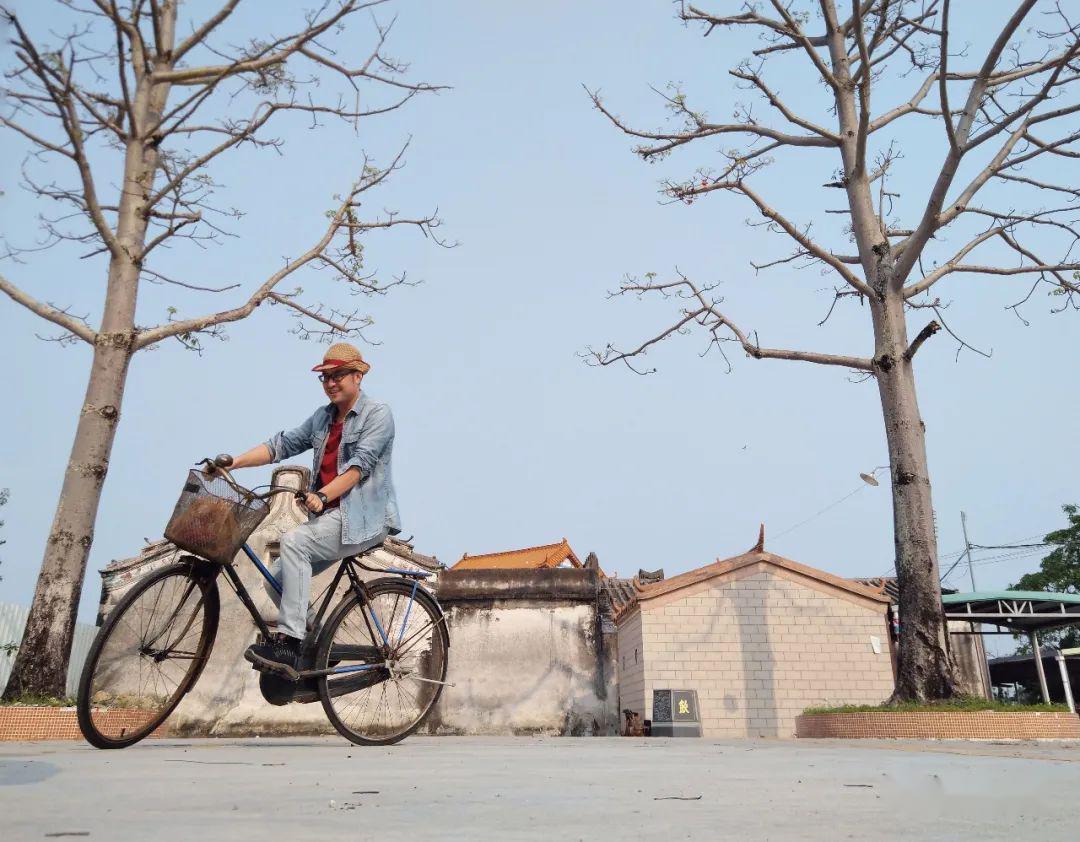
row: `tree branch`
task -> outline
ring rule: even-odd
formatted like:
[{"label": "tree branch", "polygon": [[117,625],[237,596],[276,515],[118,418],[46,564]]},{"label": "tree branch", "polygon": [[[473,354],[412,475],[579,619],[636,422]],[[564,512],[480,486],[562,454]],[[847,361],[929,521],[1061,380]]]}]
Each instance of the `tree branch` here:
[{"label": "tree branch", "polygon": [[910,362],[924,342],[940,330],[942,326],[935,320],[931,320],[920,332],[903,353],[903,358]]},{"label": "tree branch", "polygon": [[831,147],[837,145],[834,141],[820,135],[793,135],[774,129],[750,123],[714,124],[702,121],[692,129],[684,132],[648,132],[632,128],[604,106],[598,92],[591,91],[586,87],[585,89],[596,108],[614,125],[629,136],[646,140],[659,141],[657,145],[649,147],[640,147],[635,151],[645,159],[663,154],[699,138],[730,134],[744,134],[763,139],[770,139],[782,145],[814,147]]},{"label": "tree branch", "polygon": [[659,334],[641,344],[631,351],[621,352],[609,345],[602,351],[589,354],[596,364],[605,365],[622,362],[638,373],[643,373],[633,368],[630,361],[647,353],[648,349],[674,334],[682,332],[693,322],[704,328],[711,334],[710,347],[724,341],[720,333],[724,331],[731,334],[731,340],[739,343],[748,356],[758,359],[780,359],[843,367],[874,373],[873,361],[867,358],[798,350],[761,347],[719,309],[719,301],[709,298],[707,294],[712,288],[700,288],[684,274],[676,270],[679,280],[657,284],[650,275],[643,283],[632,279],[623,283],[615,295],[657,293],[666,298],[671,297],[694,302],[694,306],[684,309],[679,320]]},{"label": "tree branch", "polygon": [[228,0],[220,10],[209,18],[200,26],[193,31],[191,35],[173,49],[173,62],[178,63],[194,47],[205,42],[206,38],[222,23],[228,18],[242,0]]},{"label": "tree branch", "polygon": [[978,107],[988,86],[995,67],[1010,39],[1034,6],[1037,0],[1022,0],[1016,11],[1002,29],[987,53],[979,71],[971,85],[962,115],[955,129],[956,146],[949,148],[919,222],[913,234],[898,246],[899,257],[896,262],[895,275],[901,283],[906,279],[933,233],[944,224],[938,219],[950,188],[967,147],[968,138],[978,111]]},{"label": "tree branch", "polygon": [[807,251],[830,266],[853,288],[866,295],[871,294],[869,286],[852,272],[839,258],[816,243],[796,228],[791,222],[770,206],[744,182],[740,182],[737,189],[748,197],[758,208],[762,215],[772,220]]},{"label": "tree branch", "polygon": [[859,0],[854,0],[853,16],[854,20],[853,28],[856,36],[861,65],[865,69],[858,81],[859,103],[859,116],[856,137],[855,166],[850,177],[855,178],[861,177],[866,171],[866,147],[869,134],[871,87],[872,75],[869,70],[870,58],[865,39],[862,14],[859,7]]},{"label": "tree branch", "polygon": [[[155,70],[152,75],[153,82],[182,86],[215,83],[227,77],[266,70],[285,62],[307,44],[311,43],[344,18],[360,10],[382,4],[387,0],[371,0],[362,4],[356,0],[347,0],[324,21],[316,23],[317,13],[309,17],[307,26],[304,30],[276,40],[251,57],[235,61],[228,64],[164,70]],[[282,44],[286,45],[280,49],[275,48]]]},{"label": "tree branch", "polygon": [[[345,280],[357,283],[363,288],[373,289],[372,285],[359,275],[359,269],[361,256],[354,239],[350,236],[342,249],[343,257],[337,261],[325,254],[337,234],[408,225],[418,227],[427,236],[439,223],[434,216],[417,219],[400,219],[394,214],[390,214],[388,219],[369,222],[356,221],[355,214],[360,194],[378,185],[399,167],[405,148],[403,148],[388,167],[378,170],[365,166],[365,174],[352,187],[348,195],[332,215],[328,226],[318,241],[300,257],[288,263],[264,281],[241,306],[194,318],[174,321],[139,331],[135,343],[136,350],[152,345],[166,338],[193,334],[211,327],[242,319],[249,315],[265,300],[272,297],[276,287],[286,278],[304,266],[319,260],[329,263],[345,275]],[[281,302],[297,308],[296,302]]]},{"label": "tree branch", "polygon": [[948,57],[948,22],[950,7],[950,0],[944,0],[941,25],[938,75],[939,83],[939,96],[943,120],[950,148],[955,154],[960,152],[949,108],[947,67]]},{"label": "tree branch", "polygon": [[80,339],[92,345],[96,343],[97,333],[82,321],[54,307],[39,301],[9,282],[6,278],[0,275],[0,290],[13,300],[37,315],[61,327]]},{"label": "tree branch", "polygon": [[82,184],[84,209],[105,245],[113,255],[117,254],[120,247],[115,235],[104,216],[98,200],[95,183],[84,145],[84,136],[74,102],[71,62],[65,63],[62,53],[56,53],[56,62],[51,62],[42,56],[17,17],[7,9],[1,9],[2,15],[14,28],[17,34],[17,55],[24,69],[30,72],[44,88],[48,98],[56,109],[55,117],[59,120],[71,145],[70,153],[64,153],[74,161]]},{"label": "tree branch", "polygon": [[737,69],[729,71],[729,75],[752,84],[761,92],[771,106],[777,109],[790,123],[829,140],[834,145],[839,145],[840,139],[838,135],[821,126],[798,116],[786,105],[776,92],[772,91],[758,73],[749,70]]}]

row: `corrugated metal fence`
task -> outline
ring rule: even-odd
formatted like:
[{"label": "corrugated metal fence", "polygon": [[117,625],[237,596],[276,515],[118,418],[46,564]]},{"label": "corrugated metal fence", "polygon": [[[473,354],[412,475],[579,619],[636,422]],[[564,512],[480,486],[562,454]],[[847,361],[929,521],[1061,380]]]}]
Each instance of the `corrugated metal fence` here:
[{"label": "corrugated metal fence", "polygon": [[[89,650],[97,631],[94,625],[76,623],[74,638],[66,685],[67,696],[72,696],[76,694],[81,671]],[[20,644],[29,612],[29,607],[8,603],[0,603],[0,647],[11,643]],[[0,651],[0,694],[6,686],[15,658],[15,651],[10,652],[6,650]]]}]

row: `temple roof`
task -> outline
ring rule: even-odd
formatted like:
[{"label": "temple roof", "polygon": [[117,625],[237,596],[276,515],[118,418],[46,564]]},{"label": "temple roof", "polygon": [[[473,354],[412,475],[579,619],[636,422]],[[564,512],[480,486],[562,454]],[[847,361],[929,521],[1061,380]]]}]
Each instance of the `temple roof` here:
[{"label": "temple roof", "polygon": [[[104,577],[109,577],[127,570],[139,567],[179,552],[169,540],[162,539],[145,545],[139,554],[133,557],[114,560],[99,572]],[[416,565],[421,568],[436,572],[444,567],[436,557],[417,553],[410,542],[388,536],[380,549],[399,559]]]},{"label": "temple roof", "polygon": [[749,551],[734,557],[712,563],[688,572],[657,581],[643,582],[640,576],[631,580],[629,589],[620,581],[615,581],[608,591],[612,594],[613,607],[617,619],[627,612],[635,605],[665,594],[720,577],[725,577],[737,571],[752,565],[763,564],[783,569],[829,586],[839,592],[886,604],[891,600],[882,588],[871,587],[851,579],[846,579],[774,554],[764,549],[764,526],[762,528],[757,545]]},{"label": "temple roof", "polygon": [[884,596],[888,596],[893,603],[898,603],[899,599],[899,589],[896,577],[882,576],[881,577],[861,578],[854,578],[852,581],[876,591]]},{"label": "temple roof", "polygon": [[573,568],[580,568],[584,566],[573,551],[564,537],[561,542],[515,550],[471,556],[466,553],[450,570],[472,569],[517,568],[536,569],[557,567],[568,560]]},{"label": "temple roof", "polygon": [[624,608],[636,601],[636,593],[634,587],[634,579],[604,577],[601,582],[601,586],[608,595],[611,605],[612,613],[616,615]]},{"label": "temple roof", "polygon": [[411,542],[398,539],[394,537],[388,537],[381,548],[398,557],[411,562],[423,568],[433,571],[441,570],[445,566],[434,556],[429,556],[421,554],[415,551]]},{"label": "temple roof", "polygon": [[[880,577],[862,578],[854,578],[852,581],[876,591],[889,598],[893,604],[899,604],[899,587],[897,578],[894,576],[878,576]],[[957,593],[955,589],[945,587],[941,587],[941,593],[945,595]]]}]

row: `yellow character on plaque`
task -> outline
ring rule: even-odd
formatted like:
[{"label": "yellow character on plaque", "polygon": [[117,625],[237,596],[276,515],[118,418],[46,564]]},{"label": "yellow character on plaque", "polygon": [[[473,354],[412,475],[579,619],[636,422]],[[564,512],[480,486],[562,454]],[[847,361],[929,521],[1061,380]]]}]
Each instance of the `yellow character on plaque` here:
[{"label": "yellow character on plaque", "polygon": [[681,715],[688,715],[690,712],[688,701],[685,699],[680,699],[678,703],[678,713]]}]

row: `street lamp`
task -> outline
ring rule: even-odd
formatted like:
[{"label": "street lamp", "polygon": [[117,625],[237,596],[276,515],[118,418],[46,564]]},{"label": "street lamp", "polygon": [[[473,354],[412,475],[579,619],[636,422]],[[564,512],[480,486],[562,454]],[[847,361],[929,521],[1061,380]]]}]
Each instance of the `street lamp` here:
[{"label": "street lamp", "polygon": [[890,466],[878,466],[868,473],[859,473],[859,477],[867,484],[876,487],[880,485],[879,481],[875,478],[875,474],[880,471],[885,470]]}]

